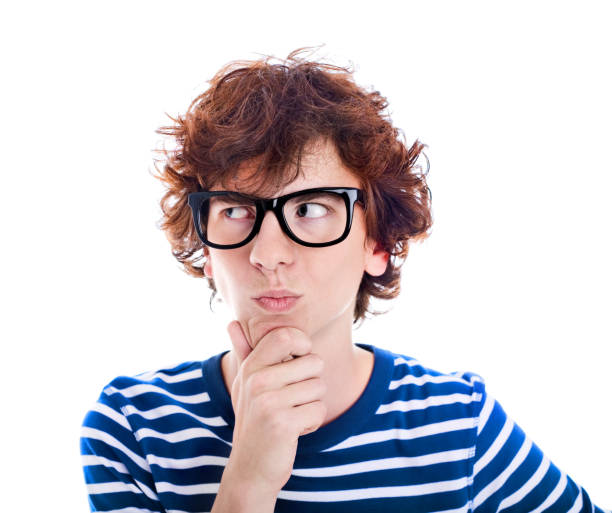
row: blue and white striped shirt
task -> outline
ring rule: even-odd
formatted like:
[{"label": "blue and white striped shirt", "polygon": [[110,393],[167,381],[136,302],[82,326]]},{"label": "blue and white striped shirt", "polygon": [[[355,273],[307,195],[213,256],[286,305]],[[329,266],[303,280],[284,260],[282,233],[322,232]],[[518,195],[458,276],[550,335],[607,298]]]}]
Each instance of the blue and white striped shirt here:
[{"label": "blue and white striped shirt", "polygon": [[[374,365],[370,380],[359,399],[342,415],[312,433],[300,437],[292,475],[278,495],[275,508],[277,512],[463,512],[605,512],[591,503],[588,493],[554,465],[509,417],[495,399],[487,394],[482,378],[473,372],[442,373],[425,367],[413,358],[366,344],[355,344],[374,353]],[[108,384],[82,423],[81,451],[91,511],[150,512],[210,512],[232,447],[232,432],[235,420],[231,400],[222,378],[220,353],[202,362],[185,362],[175,367],[130,377],[120,376]]]}]

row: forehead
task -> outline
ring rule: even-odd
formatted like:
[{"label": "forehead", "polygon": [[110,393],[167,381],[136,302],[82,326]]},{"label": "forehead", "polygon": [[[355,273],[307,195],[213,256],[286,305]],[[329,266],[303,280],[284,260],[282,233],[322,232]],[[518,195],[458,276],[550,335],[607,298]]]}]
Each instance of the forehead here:
[{"label": "forehead", "polygon": [[[300,172],[294,180],[280,189],[273,186],[266,186],[266,179],[265,170],[260,172],[261,176],[254,180],[252,174],[256,172],[258,161],[248,161],[241,164],[235,176],[228,179],[226,185],[216,184],[210,190],[230,190],[250,194],[257,190],[262,191],[259,195],[267,197],[274,197],[309,188],[330,186],[341,187],[361,187],[362,185],[358,177],[343,164],[333,143],[328,139],[319,139],[305,148],[300,163]],[[248,183],[255,181],[256,185],[249,187]],[[291,175],[295,174],[295,166],[290,171]]]}]

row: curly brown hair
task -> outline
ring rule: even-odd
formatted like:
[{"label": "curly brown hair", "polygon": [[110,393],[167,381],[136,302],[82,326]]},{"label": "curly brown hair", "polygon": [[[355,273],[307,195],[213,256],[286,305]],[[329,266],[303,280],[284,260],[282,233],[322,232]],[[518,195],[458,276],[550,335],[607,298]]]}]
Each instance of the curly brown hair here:
[{"label": "curly brown hair", "polygon": [[[423,171],[417,160],[425,145],[416,140],[409,149],[398,137],[400,133],[384,111],[389,103],[377,90],[369,92],[355,83],[350,68],[306,60],[300,54],[308,48],[299,48],[277,64],[270,62],[276,57],[266,56],[259,60],[230,62],[219,70],[209,82],[210,88],[193,100],[185,114],[170,118],[175,124],[159,128],[155,133],[173,137],[176,143],[174,150],[162,149],[162,171],[154,165],[167,189],[160,202],[163,215],[158,225],[166,233],[174,256],[191,276],[204,277],[204,262],[197,264],[210,254],[196,233],[187,199],[189,193],[208,189],[213,185],[235,178],[239,166],[247,161],[259,163],[256,170],[244,184],[257,187],[252,193],[261,195],[281,188],[295,179],[300,171],[300,161],[306,146],[322,137],[333,141],[343,164],[362,180],[365,197],[366,234],[378,242],[378,247],[391,255],[384,273],[378,276],[363,275],[358,291],[354,312],[354,323],[365,318],[366,312],[376,315],[384,312],[368,310],[371,295],[384,300],[395,298],[400,292],[401,268],[408,254],[409,242],[425,239],[432,224],[431,193],[425,179],[428,170]],[[210,305],[217,292],[213,279],[207,278],[211,292]]]}]

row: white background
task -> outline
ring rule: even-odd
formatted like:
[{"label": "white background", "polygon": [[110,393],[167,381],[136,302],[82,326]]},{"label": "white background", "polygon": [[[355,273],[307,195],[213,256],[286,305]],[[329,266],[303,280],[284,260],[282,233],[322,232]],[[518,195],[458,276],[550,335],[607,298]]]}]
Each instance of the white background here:
[{"label": "white background", "polygon": [[253,59],[264,53],[284,57],[294,48],[325,44],[316,57],[342,65],[355,64],[357,83],[380,90],[389,100],[391,117],[411,144],[416,137],[428,145],[434,221],[431,239],[412,248],[405,266],[400,299],[376,306],[393,309],[356,330],[353,338],[411,356],[440,371],[470,370],[483,376],[490,392],[547,456],[588,492],[595,504],[612,509],[610,344],[611,271],[611,103],[609,2],[316,2],[222,2],[222,8],[209,2],[21,2],[18,11],[4,9],[0,16],[3,70],[1,102],[2,186],[2,424],[3,507],[8,511],[89,511],[79,456],[79,429],[85,413],[112,378],[206,358],[231,347],[224,328],[231,317],[221,304],[210,313],[207,283],[184,274],[157,226],[162,187],[151,175],[154,149],[163,142],[154,130],[184,110],[222,64],[235,59]]}]

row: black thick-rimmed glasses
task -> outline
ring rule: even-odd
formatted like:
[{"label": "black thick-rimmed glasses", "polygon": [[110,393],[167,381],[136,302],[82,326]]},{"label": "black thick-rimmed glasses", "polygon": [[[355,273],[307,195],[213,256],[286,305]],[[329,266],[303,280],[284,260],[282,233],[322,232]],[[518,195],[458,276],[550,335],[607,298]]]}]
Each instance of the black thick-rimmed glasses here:
[{"label": "black thick-rimmed glasses", "polygon": [[240,247],[251,241],[259,231],[267,210],[273,211],[284,233],[295,242],[308,247],[322,247],[334,245],[344,240],[349,234],[352,223],[355,201],[365,206],[363,190],[350,187],[317,187],[294,192],[274,198],[265,199],[230,191],[203,191],[188,194],[188,201],[198,236],[205,245],[219,249],[231,249]]}]

